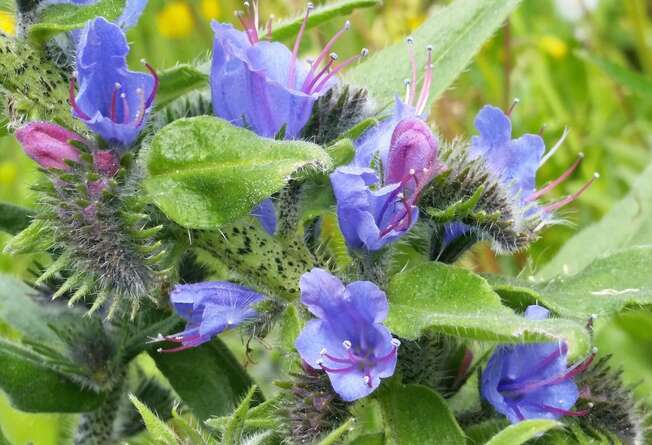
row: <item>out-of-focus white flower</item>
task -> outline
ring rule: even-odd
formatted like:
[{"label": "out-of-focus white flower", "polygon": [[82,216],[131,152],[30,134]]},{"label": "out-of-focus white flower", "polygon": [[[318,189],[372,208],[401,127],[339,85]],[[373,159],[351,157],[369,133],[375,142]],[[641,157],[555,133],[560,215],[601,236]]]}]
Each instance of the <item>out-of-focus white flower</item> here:
[{"label": "out-of-focus white flower", "polygon": [[558,13],[562,18],[570,22],[577,22],[584,18],[586,13],[594,11],[598,7],[599,0],[555,0],[555,6]]}]

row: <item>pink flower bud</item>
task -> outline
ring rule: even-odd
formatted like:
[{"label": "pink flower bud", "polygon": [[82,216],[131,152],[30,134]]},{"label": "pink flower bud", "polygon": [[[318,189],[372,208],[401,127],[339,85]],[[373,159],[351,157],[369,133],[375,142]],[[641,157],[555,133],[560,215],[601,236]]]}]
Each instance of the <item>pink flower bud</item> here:
[{"label": "pink flower bud", "polygon": [[118,171],[120,167],[120,161],[118,156],[115,152],[111,150],[105,151],[97,151],[93,153],[94,166],[97,171],[104,176],[109,178],[114,176]]},{"label": "pink flower bud", "polygon": [[438,161],[438,143],[427,124],[423,120],[416,118],[408,118],[399,122],[392,135],[385,173],[385,184],[403,183],[410,188],[412,192],[418,193],[433,177],[445,170],[446,166]]},{"label": "pink flower bud", "polygon": [[27,155],[39,164],[42,168],[51,168],[63,170],[67,170],[70,168],[64,163],[67,160],[79,162],[80,156],[79,151],[68,142],[72,140],[82,142],[84,141],[80,136],[57,125],[45,122],[32,122],[16,131],[16,137],[22,146]]}]

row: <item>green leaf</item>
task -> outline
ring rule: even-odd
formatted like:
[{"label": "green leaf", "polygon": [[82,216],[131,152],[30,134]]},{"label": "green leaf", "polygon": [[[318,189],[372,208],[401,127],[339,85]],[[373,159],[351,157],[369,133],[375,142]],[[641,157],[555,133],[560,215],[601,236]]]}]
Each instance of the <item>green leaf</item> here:
[{"label": "green leaf", "polygon": [[582,58],[591,63],[599,68],[621,85],[628,89],[633,93],[644,99],[652,100],[652,80],[648,77],[640,74],[627,68],[618,65],[606,59],[599,57],[592,53],[585,51],[578,51],[577,54]]},{"label": "green leaf", "polygon": [[160,80],[160,84],[155,103],[156,108],[161,108],[178,98],[190,92],[207,86],[209,76],[194,66],[187,64],[181,64],[159,72],[158,75]]},{"label": "green leaf", "polygon": [[190,407],[197,418],[203,421],[212,416],[223,416],[231,413],[253,383],[249,376],[226,346],[218,338],[210,342],[194,348],[172,354],[149,352],[157,366],[186,405]]},{"label": "green leaf", "polygon": [[294,343],[302,328],[303,323],[302,322],[296,305],[292,304],[288,304],[281,317],[280,324],[281,329],[280,333],[281,337],[281,344],[284,350],[289,351],[294,350]]},{"label": "green leaf", "polygon": [[250,406],[257,389],[256,385],[252,385],[247,394],[233,414],[226,425],[225,432],[224,430],[222,445],[240,445],[242,441],[245,423]]},{"label": "green leaf", "polygon": [[537,437],[549,430],[563,425],[553,420],[541,419],[537,419],[535,420],[528,420],[515,424],[509,426],[496,435],[491,438],[485,445],[521,445],[529,440]]},{"label": "green leaf", "polygon": [[75,413],[95,410],[102,402],[105,396],[82,388],[62,375],[48,367],[47,362],[43,357],[15,343],[0,339],[0,388],[6,393],[14,407],[20,410],[28,412],[59,412]]},{"label": "green leaf", "polygon": [[125,0],[100,0],[87,6],[81,6],[70,3],[66,4],[56,4],[48,7],[41,13],[39,22],[31,26],[29,30],[29,36],[32,41],[40,45],[57,34],[70,31],[84,27],[88,21],[96,17],[101,16],[112,22],[119,18],[125,6]]},{"label": "green leaf", "polygon": [[385,445],[385,437],[383,433],[377,433],[375,434],[370,434],[359,436],[351,441],[346,443],[348,445]]},{"label": "green leaf", "polygon": [[23,230],[28,226],[31,220],[30,214],[30,210],[7,203],[0,202],[0,230],[4,231],[10,234],[14,235]]},{"label": "green leaf", "polygon": [[328,434],[326,437],[319,441],[317,445],[334,445],[339,443],[343,436],[350,432],[352,427],[354,423],[354,418],[349,419],[337,428]]},{"label": "green leaf", "polygon": [[[380,5],[383,0],[340,0],[327,3],[317,7],[311,11],[308,21],[306,29],[310,29],[339,16],[346,16],[356,9],[365,8]],[[274,25],[272,33],[272,40],[280,40],[295,36],[297,35],[304,19],[305,12],[295,18],[286,20]]]},{"label": "green leaf", "polygon": [[53,235],[46,221],[39,219],[35,219],[25,229],[9,240],[4,247],[3,252],[13,255],[36,253],[41,253],[48,250],[54,243]]},{"label": "green leaf", "polygon": [[601,221],[586,228],[565,243],[553,260],[543,267],[536,277],[544,279],[549,279],[561,274],[572,275],[582,270],[595,259],[624,248],[637,245],[652,244],[652,163],[639,177],[632,187],[631,191],[623,200],[619,201]]},{"label": "green leaf", "polygon": [[593,314],[603,317],[612,315],[629,306],[652,305],[652,245],[626,249],[606,257],[597,259],[581,272],[572,276],[562,276],[546,283],[527,285],[523,282],[520,287],[529,287],[533,292],[531,297],[560,315],[587,319]]},{"label": "green leaf", "polygon": [[259,137],[249,130],[236,127],[218,118],[206,116],[187,119],[180,119],[160,130],[153,139],[147,162],[148,176],[144,181],[145,188],[158,207],[169,217],[182,226],[201,229],[214,229],[223,224],[234,221],[250,212],[253,207],[282,188],[292,173],[309,167],[326,169],[332,164],[328,154],[316,145],[301,141],[277,141]]},{"label": "green leaf", "polygon": [[385,423],[385,436],[387,445],[442,444],[451,445],[465,445],[466,441],[463,433],[443,398],[427,387],[420,385],[400,385],[394,384],[378,393]]},{"label": "green leaf", "polygon": [[527,342],[535,342],[563,338],[567,340],[574,354],[582,354],[588,350],[588,335],[581,324],[570,320],[554,319],[539,321],[530,321],[516,314],[510,309],[502,304],[500,298],[492,289],[486,280],[470,271],[439,263],[432,262],[422,264],[394,276],[387,289],[391,307],[387,325],[396,335],[413,340],[427,330],[474,339],[504,343]]},{"label": "green leaf", "polygon": [[47,326],[48,321],[43,309],[28,296],[36,292],[21,281],[4,275],[0,275],[0,320],[13,328],[19,332],[24,336],[34,341],[40,341],[45,342],[52,339],[55,335]]},{"label": "green leaf", "polygon": [[148,408],[145,404],[140,401],[133,394],[129,394],[129,399],[136,408],[142,417],[148,432],[152,437],[153,440],[163,445],[169,445],[179,443],[179,441],[176,435],[169,426]]},{"label": "green leaf", "polygon": [[[415,44],[414,48],[420,60],[425,61],[426,47],[432,44],[434,73],[430,94],[429,104],[446,90],[465,68],[483,44],[501,25],[520,2],[519,0],[457,0],[450,5],[437,11],[422,24],[414,33]],[[365,61],[357,66],[348,70],[345,76],[346,81],[358,85],[364,85],[375,98],[389,105],[395,96],[403,91],[403,80],[412,76],[405,42],[400,42],[372,55]]]}]

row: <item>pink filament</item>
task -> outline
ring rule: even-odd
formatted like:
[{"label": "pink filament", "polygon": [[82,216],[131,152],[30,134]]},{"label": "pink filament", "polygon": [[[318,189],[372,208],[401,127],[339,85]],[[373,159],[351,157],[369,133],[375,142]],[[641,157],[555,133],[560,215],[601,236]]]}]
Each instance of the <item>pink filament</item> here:
[{"label": "pink filament", "polygon": [[75,112],[79,115],[79,117],[85,120],[90,120],[90,117],[80,109],[76,101],[75,92],[75,85],[76,79],[73,75],[69,80],[69,96],[70,104]]},{"label": "pink filament", "polygon": [[413,44],[414,42],[412,37],[408,37],[407,41],[408,47],[408,56],[412,71],[412,75],[409,93],[409,96],[407,102],[408,105],[412,105],[412,103],[415,99],[416,94],[417,72],[416,58],[414,52]]},{"label": "pink filament", "polygon": [[111,99],[111,103],[110,118],[112,121],[117,123],[117,100],[118,92],[120,88],[119,84],[115,84],[112,94]]},{"label": "pink filament", "polygon": [[143,60],[143,63],[154,79],[154,84],[151,92],[145,104],[145,108],[149,108],[152,104],[158,91],[160,85],[160,81],[159,77],[154,69],[150,64]]},{"label": "pink filament", "polygon": [[582,186],[578,191],[571,195],[567,196],[567,197],[549,205],[543,208],[543,213],[549,213],[557,210],[572,202],[578,198],[592,185],[595,180],[599,178],[599,174],[595,173],[593,177]]},{"label": "pink filament", "polygon": [[432,52],[432,48],[428,46],[428,54],[427,61],[425,69],[424,82],[422,86],[421,92],[416,106],[417,114],[421,114],[424,110],[428,100],[433,77]]},{"label": "pink filament", "polygon": [[294,89],[296,85],[296,62],[301,41],[306,28],[310,12],[313,7],[312,3],[308,3],[305,15],[298,34],[297,35],[294,45],[290,62],[290,66],[288,80],[288,88]]},{"label": "pink filament", "polygon": [[560,176],[556,180],[552,181],[543,188],[535,192],[526,198],[526,201],[529,202],[536,200],[547,193],[552,190],[567,179],[577,168],[580,164],[584,157],[584,156],[581,152],[578,157],[574,163]]},{"label": "pink filament", "polygon": [[325,46],[317,58],[312,64],[309,72],[303,84],[301,90],[305,92],[309,92],[310,86],[314,85],[313,78],[314,74],[322,62],[329,53],[331,49],[334,45],[339,39],[350,27],[350,23],[348,20],[344,25],[329,41]]},{"label": "pink filament", "polygon": [[313,78],[307,87],[307,89],[302,89],[305,93],[310,94],[316,82],[318,82],[324,75],[326,73],[331,69],[334,63],[337,58],[337,56],[334,52],[330,57],[328,64]]},{"label": "pink filament", "polygon": [[335,67],[331,72],[318,83],[314,89],[315,92],[319,92],[327,83],[330,79],[342,70],[353,63],[362,58],[366,56],[369,52],[364,48],[361,53],[346,60],[340,64]]}]

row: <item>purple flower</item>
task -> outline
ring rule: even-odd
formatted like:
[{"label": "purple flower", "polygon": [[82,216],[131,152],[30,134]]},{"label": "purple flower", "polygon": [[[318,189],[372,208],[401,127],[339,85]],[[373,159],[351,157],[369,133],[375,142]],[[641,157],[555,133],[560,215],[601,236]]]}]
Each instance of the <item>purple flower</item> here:
[{"label": "purple flower", "polygon": [[[254,0],[249,5],[249,16],[238,14],[245,31],[237,31],[232,25],[213,22],[212,26],[215,33],[211,75],[211,84],[213,108],[216,115],[238,126],[247,127],[262,137],[276,137],[281,134],[287,139],[296,139],[310,117],[314,102],[336,84],[337,73],[367,53],[365,49],[361,55],[350,58],[338,65],[334,65],[337,55],[333,53],[328,58],[328,53],[337,40],[349,27],[348,22],[328,43],[312,64],[302,62],[296,58],[312,5],[310,3],[292,51],[280,43],[261,40],[258,33],[258,2]],[[271,30],[271,20],[268,24],[268,34]],[[327,58],[329,62],[322,68],[323,63]]]},{"label": "purple flower", "polygon": [[77,74],[79,78],[79,93],[74,97],[74,77],[71,81],[70,91],[71,95],[70,99],[74,116],[85,122],[88,127],[108,142],[115,145],[122,150],[127,149],[136,139],[142,130],[158,89],[158,78],[150,65],[145,64],[151,74],[132,72],[127,69],[126,57],[129,51],[125,34],[119,26],[108,22],[105,18],[100,17],[89,22],[82,32],[77,50]]},{"label": "purple flower", "polygon": [[180,347],[158,351],[166,352],[175,352],[198,346],[210,340],[215,336],[224,331],[235,327],[257,316],[254,305],[264,299],[264,296],[248,288],[227,282],[204,282],[195,284],[177,285],[172,292],[171,301],[176,312],[187,321],[186,330],[166,337],[158,337],[155,341],[169,341],[180,343]]},{"label": "purple flower", "polygon": [[397,359],[397,350],[400,343],[397,339],[393,339],[388,329],[382,323],[388,314],[388,303],[385,293],[374,284],[367,281],[354,282],[345,287],[340,280],[324,270],[316,268],[303,275],[300,281],[301,301],[317,319],[309,321],[297,339],[295,345],[302,359],[313,369],[320,369],[326,372],[335,391],[346,401],[352,401],[367,396],[379,386],[381,378],[387,378],[393,375]]},{"label": "purple flower", "polygon": [[[482,374],[481,381],[481,394],[499,412],[508,417],[513,424],[526,419],[558,419],[563,416],[577,416],[586,415],[585,411],[570,411],[579,396],[579,389],[572,379],[589,367],[595,355],[596,350],[586,359],[568,368],[567,363],[567,344],[563,342],[555,343],[545,343],[498,347],[490,359]],[[545,308],[534,305],[527,308],[525,315],[529,320],[545,320],[550,313]]]},{"label": "purple flower", "polygon": [[57,125],[45,122],[33,122],[22,127],[16,131],[16,137],[22,146],[27,155],[35,161],[42,167],[48,169],[50,168],[62,170],[69,170],[69,166],[65,162],[70,161],[78,162],[80,158],[80,154],[77,148],[70,144],[70,141],[85,142],[82,137]]},{"label": "purple flower", "polygon": [[266,199],[252,210],[251,215],[257,218],[265,230],[268,234],[273,235],[276,231],[277,225],[277,221],[275,208],[271,198]]},{"label": "purple flower", "polygon": [[338,168],[330,177],[336,199],[339,225],[349,247],[355,249],[378,250],[397,239],[405,233],[416,223],[419,212],[416,204],[423,189],[432,179],[446,167],[437,160],[438,144],[427,124],[418,118],[406,118],[396,124],[390,139],[386,156],[379,160],[383,181],[373,168],[352,165]]},{"label": "purple flower", "polygon": [[[506,115],[501,109],[488,105],[482,108],[475,120],[475,126],[480,135],[472,137],[470,153],[471,159],[482,159],[488,168],[513,194],[517,196],[526,213],[530,213],[538,209],[537,200],[567,179],[577,168],[584,157],[581,153],[576,161],[558,178],[539,190],[536,190],[536,174],[538,169],[558,150],[567,135],[566,131],[557,144],[546,153],[544,141],[540,135],[526,134],[516,139],[512,139],[512,126],[510,118],[515,103]],[[576,199],[590,186],[597,176],[595,176],[574,194],[557,202],[548,205],[540,209],[542,213],[548,215]]]}]

